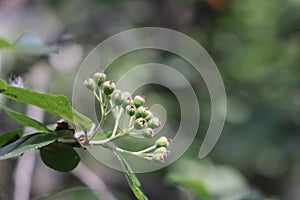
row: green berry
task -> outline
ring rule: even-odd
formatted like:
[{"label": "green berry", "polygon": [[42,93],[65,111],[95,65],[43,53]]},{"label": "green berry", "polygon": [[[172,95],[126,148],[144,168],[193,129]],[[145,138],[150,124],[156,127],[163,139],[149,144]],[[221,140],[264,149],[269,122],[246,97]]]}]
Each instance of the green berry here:
[{"label": "green berry", "polygon": [[115,90],[112,96],[113,102],[117,105],[121,105],[123,103],[124,99],[123,99],[121,90]]},{"label": "green berry", "polygon": [[94,74],[94,79],[97,85],[100,86],[101,86],[102,82],[103,84],[106,79],[106,74],[101,72],[98,72]]},{"label": "green berry", "polygon": [[165,162],[165,158],[163,154],[161,153],[154,153],[152,156],[152,158],[153,160],[158,162],[163,163]]},{"label": "green berry", "polygon": [[160,118],[154,117],[148,121],[148,125],[149,127],[154,129],[159,127],[161,125],[161,121],[158,119]]},{"label": "green berry", "polygon": [[156,147],[166,147],[170,144],[170,140],[164,136],[160,137],[155,143]]},{"label": "green berry", "polygon": [[139,130],[143,129],[147,127],[147,121],[143,118],[139,118],[135,120],[134,123],[134,128],[138,130]]},{"label": "green berry", "polygon": [[138,95],[134,97],[134,103],[137,108],[141,106],[145,103],[145,98],[139,95]]},{"label": "green berry", "polygon": [[131,97],[127,97],[129,98],[125,98],[125,100],[123,102],[122,106],[125,110],[126,108],[126,106],[130,105],[128,104],[133,104],[133,101]]},{"label": "green berry", "polygon": [[115,83],[112,81],[105,81],[103,84],[103,93],[106,95],[111,95],[114,91],[116,87]]},{"label": "green berry", "polygon": [[145,118],[147,116],[148,112],[147,113],[148,108],[143,106],[141,106],[137,108],[136,113],[136,118],[142,117]]},{"label": "green berry", "polygon": [[147,128],[143,130],[142,135],[146,138],[150,138],[154,137],[155,133],[155,131],[154,130],[150,128]]},{"label": "green berry", "polygon": [[146,113],[145,119],[148,121],[154,117],[153,113],[152,113],[149,109],[144,112],[146,112],[145,115]]},{"label": "green berry", "polygon": [[154,154],[160,153],[164,155],[164,157],[168,157],[166,156],[170,155],[170,151],[168,150],[166,150],[168,149],[164,147],[161,147],[157,148],[154,152]]},{"label": "green berry", "polygon": [[86,79],[85,79],[83,83],[87,88],[88,89],[92,91],[95,89],[95,82],[92,78],[88,78]]},{"label": "green berry", "polygon": [[126,106],[126,111],[129,116],[134,116],[135,114],[136,108],[134,104],[130,104]]}]

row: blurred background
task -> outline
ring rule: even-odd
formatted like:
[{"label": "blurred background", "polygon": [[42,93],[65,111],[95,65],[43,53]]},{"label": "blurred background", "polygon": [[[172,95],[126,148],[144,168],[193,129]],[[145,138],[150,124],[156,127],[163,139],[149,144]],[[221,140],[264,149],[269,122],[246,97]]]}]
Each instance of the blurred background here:
[{"label": "blurred background", "polygon": [[[16,40],[24,33],[31,33],[41,38],[46,44],[55,45],[60,48],[59,54],[42,55],[25,52],[1,51],[1,63],[0,68],[1,78],[8,80],[11,75],[21,76],[27,88],[64,95],[71,99],[73,83],[77,69],[84,58],[100,42],[113,35],[132,28],[151,26],[169,28],[179,31],[195,39],[206,49],[217,65],[223,78],[227,94],[227,117],[221,137],[211,153],[204,159],[198,159],[198,152],[210,119],[210,100],[205,85],[200,77],[193,78],[194,74],[190,66],[180,68],[184,75],[192,77],[192,84],[197,93],[201,110],[201,120],[198,134],[193,144],[178,161],[161,170],[144,174],[138,174],[146,194],[152,199],[279,199],[296,200],[300,199],[300,50],[300,0],[294,0],[184,0],[132,0],[128,1],[116,0],[65,1],[57,0],[0,0],[0,37],[12,42]],[[58,173],[44,166],[37,155],[30,173],[25,170],[21,172],[31,174],[30,198],[36,197],[51,191],[71,186],[85,185],[84,179],[73,173]],[[135,199],[122,173],[108,168],[87,154],[82,152],[83,163],[102,179],[111,193],[118,199]],[[107,72],[111,78],[120,77],[126,70],[135,65],[154,61],[176,67],[186,65],[183,61],[171,54],[153,52],[149,50],[148,54],[143,53],[144,57],[137,52],[125,56],[114,62]],[[168,115],[171,124],[175,124],[180,115],[173,95],[166,89],[156,86],[141,87],[141,93],[148,97],[150,103],[160,102],[167,107]],[[18,180],[17,160],[0,161],[0,200],[13,199],[15,187],[14,180]],[[0,133],[20,127],[17,123],[0,111]],[[0,101],[20,112],[27,113],[29,109],[24,105],[12,102],[2,98]],[[40,114],[31,116],[50,124],[60,119],[47,113]],[[95,199],[95,195],[88,193],[68,194],[69,199]]]}]

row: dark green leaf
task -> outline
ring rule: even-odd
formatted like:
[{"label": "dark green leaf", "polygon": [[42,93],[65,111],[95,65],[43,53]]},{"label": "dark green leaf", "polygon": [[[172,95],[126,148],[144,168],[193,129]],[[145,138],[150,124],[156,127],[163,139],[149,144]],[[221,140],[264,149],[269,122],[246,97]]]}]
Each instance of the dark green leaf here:
[{"label": "dark green leaf", "polygon": [[0,147],[1,147],[9,143],[14,142],[14,140],[16,140],[20,138],[23,134],[23,130],[21,129],[18,129],[4,133],[0,135]]},{"label": "dark green leaf", "polygon": [[[78,195],[84,193],[88,193],[90,194],[88,198],[88,200],[93,199],[98,199],[91,189],[89,187],[77,186],[78,187],[74,187],[57,190],[36,198],[33,199],[36,200],[49,200],[54,199],[52,200],[63,199],[63,200],[70,199],[74,199],[74,195],[78,197]],[[87,195],[88,194],[83,195],[86,197]],[[69,197],[71,198],[68,198]]]},{"label": "dark green leaf", "polygon": [[50,144],[54,142],[54,141],[58,139],[58,136],[53,134],[42,134],[39,133],[35,134],[29,135],[22,137],[14,142],[9,144],[0,149],[0,160],[16,157],[28,151],[34,150]]},{"label": "dark green leaf", "polygon": [[136,175],[135,175],[127,161],[115,152],[115,154],[118,158],[122,166],[124,171],[125,171],[125,176],[130,187],[135,196],[138,200],[145,200],[149,199],[147,197],[142,190],[140,181],[138,179]]},{"label": "dark green leaf", "polygon": [[54,53],[58,53],[59,49],[58,47],[50,45],[46,45],[38,36],[32,34],[26,33],[25,33],[13,44],[14,49],[28,52],[34,54],[42,55],[45,54]]},{"label": "dark green leaf", "polygon": [[10,116],[18,122],[23,125],[26,126],[34,128],[39,131],[44,132],[53,132],[41,123],[31,118],[26,116],[21,113],[14,111],[5,106],[0,104],[0,107]]},{"label": "dark green leaf", "polygon": [[7,84],[6,81],[5,81],[2,79],[0,79],[0,93],[4,92],[7,88]]},{"label": "dark green leaf", "polygon": [[6,90],[2,94],[9,98],[19,102],[34,105],[43,109],[49,112],[60,115],[63,118],[79,125],[85,130],[89,129],[92,125],[92,120],[73,109],[68,100],[64,95],[57,95],[42,93],[22,88],[11,86],[7,86]]},{"label": "dark green leaf", "polygon": [[73,170],[78,164],[80,160],[80,158],[76,151],[71,147],[67,145],[60,143],[54,143],[50,145],[42,148],[41,147],[40,154],[42,159],[45,164],[49,167],[55,170],[63,172],[67,172]]}]

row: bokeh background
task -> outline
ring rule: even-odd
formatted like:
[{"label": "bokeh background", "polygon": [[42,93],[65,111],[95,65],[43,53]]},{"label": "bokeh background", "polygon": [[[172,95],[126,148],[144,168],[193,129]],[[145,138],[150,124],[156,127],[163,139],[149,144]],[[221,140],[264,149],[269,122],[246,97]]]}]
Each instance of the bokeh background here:
[{"label": "bokeh background", "polygon": [[[205,85],[200,77],[195,77],[191,67],[185,66],[184,62],[173,55],[162,52],[134,53],[127,55],[114,63],[108,70],[108,76],[118,78],[132,66],[154,61],[176,67],[193,80],[192,84],[197,92],[201,114],[199,133],[193,144],[177,162],[161,170],[144,174],[139,174],[145,193],[152,199],[279,199],[296,200],[300,199],[300,62],[300,0],[253,0],[249,1],[239,0],[132,0],[128,1],[116,0],[65,1],[57,0],[0,0],[0,37],[13,42],[25,32],[34,34],[41,38],[45,43],[58,46],[60,50],[59,54],[37,55],[24,52],[1,51],[1,77],[7,80],[12,74],[21,76],[24,80],[26,87],[46,92],[65,94],[71,100],[74,77],[81,62],[88,53],[103,40],[119,32],[138,27],[153,26],[173,29],[181,32],[195,39],[206,49],[217,65],[223,78],[227,94],[228,112],[223,132],[213,151],[204,159],[198,159],[197,155],[210,119],[210,100]],[[44,166],[37,155],[32,170],[30,193],[31,198],[65,187],[85,185],[84,180],[71,173],[58,173]],[[103,180],[111,193],[118,199],[134,199],[122,173],[108,168],[87,154],[82,152],[84,163]],[[157,86],[141,87],[141,92],[150,98],[150,102],[165,102],[170,122],[176,128],[176,121],[180,116],[173,96],[164,88]],[[16,169],[17,160],[0,161],[0,199],[13,199],[15,180],[18,180]],[[20,126],[0,111],[0,133],[14,129]],[[28,109],[25,105],[14,103],[2,98],[1,101],[19,111],[26,113]],[[82,192],[67,196],[71,199],[96,199],[89,193]],[[50,124],[60,119],[45,112],[45,116],[32,115]],[[24,168],[23,174],[29,173]]]}]

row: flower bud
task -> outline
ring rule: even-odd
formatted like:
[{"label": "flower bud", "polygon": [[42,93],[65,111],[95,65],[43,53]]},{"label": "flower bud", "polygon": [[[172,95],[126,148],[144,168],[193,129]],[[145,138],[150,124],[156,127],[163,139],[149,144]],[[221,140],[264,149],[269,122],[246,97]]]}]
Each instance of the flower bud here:
[{"label": "flower bud", "polygon": [[112,94],[116,87],[115,83],[112,81],[105,81],[103,84],[103,93],[106,95],[110,95]]},{"label": "flower bud", "polygon": [[138,130],[139,130],[143,129],[147,127],[147,121],[143,118],[139,118],[135,120],[134,124],[134,128]]},{"label": "flower bud", "polygon": [[143,130],[142,135],[146,138],[150,138],[154,137],[155,134],[154,130],[150,128],[147,128]]},{"label": "flower bud", "polygon": [[133,104],[134,106],[133,101],[131,97],[128,97],[124,99],[126,100],[123,101],[122,107],[125,109],[127,108],[125,107],[131,104]]},{"label": "flower bud", "polygon": [[146,112],[146,114],[145,118],[147,121],[147,122],[154,117],[153,113],[149,110],[144,111]]},{"label": "flower bud", "polygon": [[115,90],[112,96],[112,98],[113,102],[117,105],[121,105],[123,103],[124,99],[123,99],[121,90]]},{"label": "flower bud", "polygon": [[157,148],[154,152],[154,154],[160,153],[164,155],[164,157],[166,157],[170,155],[170,151],[166,148],[164,147],[161,147]]},{"label": "flower bud", "polygon": [[101,86],[102,82],[103,84],[106,79],[106,74],[101,72],[98,72],[94,74],[94,79],[97,85],[100,86]]},{"label": "flower bud", "polygon": [[167,147],[170,143],[170,139],[169,139],[164,136],[160,137],[155,143],[156,147]]},{"label": "flower bud", "polygon": [[143,117],[144,119],[147,115],[148,113],[147,110],[149,109],[143,106],[141,106],[137,108],[136,113],[136,118]]},{"label": "flower bud", "polygon": [[83,83],[87,88],[88,89],[92,91],[95,89],[95,82],[92,78],[88,78],[86,79],[85,79]]},{"label": "flower bud", "polygon": [[149,127],[154,129],[159,127],[161,124],[161,122],[159,118],[155,117],[154,117],[148,121],[148,125]]},{"label": "flower bud", "polygon": [[134,104],[137,108],[141,106],[145,103],[145,98],[139,95],[138,95],[134,97]]},{"label": "flower bud", "polygon": [[161,153],[155,153],[152,155],[152,159],[155,161],[162,163],[166,162],[165,161],[164,155]]},{"label": "flower bud", "polygon": [[135,105],[134,104],[130,104],[126,106],[126,111],[129,116],[134,116],[136,109]]}]

